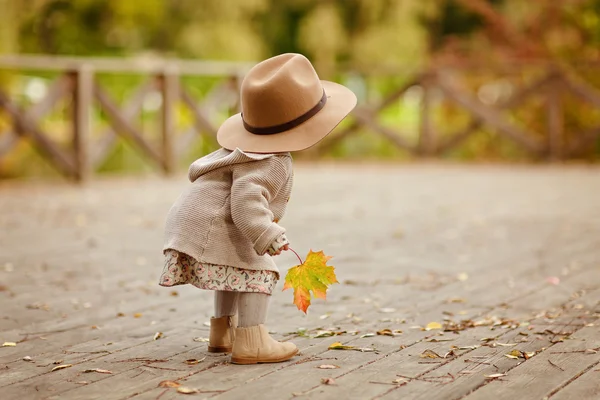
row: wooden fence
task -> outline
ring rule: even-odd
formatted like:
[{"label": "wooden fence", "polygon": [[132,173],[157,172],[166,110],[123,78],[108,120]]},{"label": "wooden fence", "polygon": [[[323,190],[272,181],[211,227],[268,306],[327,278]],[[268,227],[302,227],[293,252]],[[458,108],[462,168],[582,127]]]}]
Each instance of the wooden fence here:
[{"label": "wooden fence", "polygon": [[[25,56],[0,56],[0,71],[9,70],[21,74],[31,71],[58,72],[43,99],[27,108],[22,106],[16,97],[0,90],[0,110],[10,118],[10,129],[0,133],[0,159],[12,151],[20,140],[30,140],[44,157],[65,176],[80,181],[88,180],[98,165],[102,163],[119,138],[126,140],[164,172],[171,173],[176,167],[176,160],[200,135],[214,139],[218,123],[208,109],[216,103],[227,106],[233,113],[238,107],[238,90],[241,80],[250,65],[237,63],[201,62],[173,60],[147,61]],[[536,159],[560,160],[577,157],[596,145],[600,136],[600,125],[588,127],[582,132],[565,134],[563,99],[568,95],[573,95],[600,111],[600,91],[571,71],[552,65],[544,65],[537,77],[505,97],[491,103],[482,101],[464,81],[470,70],[444,67],[418,73],[383,98],[359,104],[344,127],[340,128],[316,149],[322,155],[357,132],[364,130],[383,136],[392,144],[416,156],[439,156],[459,146],[472,135],[484,127],[509,140]],[[379,116],[384,110],[400,101],[408,89],[420,87],[420,99],[418,135],[407,135],[395,127],[380,122]],[[61,99],[69,99],[71,132],[68,146],[59,146],[40,126],[43,119]],[[126,101],[117,102],[99,82],[96,75],[112,73],[143,75],[147,78]],[[146,95],[157,90],[161,95],[159,140],[150,140],[136,122]],[[440,134],[444,127],[435,122],[434,111],[440,96],[466,111],[471,121],[464,128]],[[542,99],[544,106],[545,129],[542,133],[516,123],[510,112],[534,96]],[[202,101],[197,100],[181,81],[186,76],[218,77],[220,81]],[[185,132],[178,132],[176,108],[188,108],[194,124]],[[94,127],[91,117],[93,109],[100,110],[111,126],[103,132],[91,134]]]}]

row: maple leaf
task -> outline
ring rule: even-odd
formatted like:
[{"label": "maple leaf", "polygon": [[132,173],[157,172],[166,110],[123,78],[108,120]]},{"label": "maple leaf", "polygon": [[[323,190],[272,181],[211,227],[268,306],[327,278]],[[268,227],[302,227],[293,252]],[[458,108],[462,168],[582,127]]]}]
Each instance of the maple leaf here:
[{"label": "maple leaf", "polygon": [[311,293],[316,298],[326,299],[326,291],[331,284],[338,283],[333,266],[325,265],[332,257],[325,255],[323,251],[315,252],[310,250],[304,262],[288,270],[285,280],[283,290],[294,288],[294,303],[298,309],[306,313],[311,303]]}]

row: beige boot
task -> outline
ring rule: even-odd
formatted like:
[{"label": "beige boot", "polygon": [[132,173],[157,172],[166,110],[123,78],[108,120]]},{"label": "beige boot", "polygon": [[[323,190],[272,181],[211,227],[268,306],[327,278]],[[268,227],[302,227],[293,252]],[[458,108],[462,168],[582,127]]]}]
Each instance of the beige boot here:
[{"label": "beige boot", "polygon": [[218,318],[211,318],[210,325],[210,331],[208,351],[214,353],[228,353],[232,351],[235,338],[235,330],[237,327],[237,315],[232,316],[225,316]]},{"label": "beige boot", "polygon": [[233,347],[231,362],[235,364],[244,364],[273,363],[286,361],[290,359],[298,353],[298,349],[294,344],[286,342],[279,342],[273,339],[264,325],[260,325],[249,327],[236,328],[236,338]]}]

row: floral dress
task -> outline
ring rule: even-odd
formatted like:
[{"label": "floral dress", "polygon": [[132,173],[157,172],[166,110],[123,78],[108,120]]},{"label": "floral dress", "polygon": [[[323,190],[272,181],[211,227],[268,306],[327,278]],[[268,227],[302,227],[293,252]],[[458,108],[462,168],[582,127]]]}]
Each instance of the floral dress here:
[{"label": "floral dress", "polygon": [[[224,291],[249,292],[271,294],[278,280],[278,276],[276,272],[263,270],[259,271],[244,269],[238,267],[200,263],[191,256],[169,248],[165,253],[165,264],[159,282],[161,286],[169,287],[186,284],[191,284],[201,289]],[[274,255],[284,246],[289,244],[285,235],[281,235],[268,249],[269,254]]]}]

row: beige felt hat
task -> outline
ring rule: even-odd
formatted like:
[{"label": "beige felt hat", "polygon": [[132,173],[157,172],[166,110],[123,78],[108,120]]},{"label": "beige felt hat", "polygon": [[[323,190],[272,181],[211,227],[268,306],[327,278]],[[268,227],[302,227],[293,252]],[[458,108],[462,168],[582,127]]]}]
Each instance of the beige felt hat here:
[{"label": "beige felt hat", "polygon": [[241,98],[242,112],[227,119],[220,127],[217,134],[217,140],[222,147],[231,150],[238,148],[246,152],[263,153],[272,153],[304,150],[316,144],[331,132],[356,105],[356,96],[347,88],[336,83],[320,80],[313,66],[307,58],[299,54],[282,54],[259,63],[248,72],[241,85]]}]

